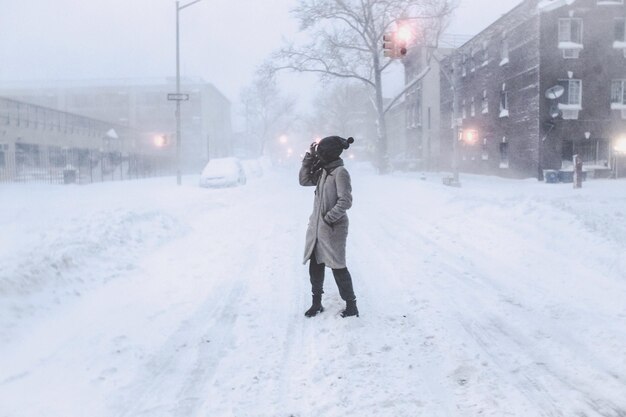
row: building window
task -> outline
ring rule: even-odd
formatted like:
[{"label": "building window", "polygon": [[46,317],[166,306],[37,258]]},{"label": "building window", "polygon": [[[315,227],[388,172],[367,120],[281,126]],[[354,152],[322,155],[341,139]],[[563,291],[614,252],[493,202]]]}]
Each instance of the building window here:
[{"label": "building window", "polygon": [[505,138],[503,138],[503,142],[501,143],[500,144],[500,162],[499,166],[504,169],[509,168],[509,144],[507,143]]},{"label": "building window", "polygon": [[559,84],[563,86],[565,90],[561,102],[559,102],[558,106],[562,113],[563,120],[574,120],[578,119],[578,115],[582,107],[582,80],[578,79],[569,79],[567,80],[560,80]]},{"label": "building window", "polygon": [[616,49],[622,49],[623,51],[624,57],[626,57],[626,18],[616,18],[614,25],[614,40],[613,47]]},{"label": "building window", "polygon": [[482,44],[482,53],[481,51],[482,65],[483,67],[488,65],[489,61],[489,45],[488,41],[484,40]]},{"label": "building window", "polygon": [[560,18],[558,28],[559,33],[558,34],[559,42],[558,46],[563,52],[563,58],[574,59],[579,58],[579,54],[583,47],[583,22],[581,18]]},{"label": "building window", "polygon": [[464,54],[462,56],[462,75],[464,78],[467,74],[467,56],[468,55]]},{"label": "building window", "polygon": [[507,37],[504,37],[501,42],[500,48],[500,52],[501,58],[500,66],[502,66],[508,63],[509,63],[509,43]]},{"label": "building window", "polygon": [[470,114],[473,118],[474,117],[476,113],[475,108],[475,98],[473,97],[471,98],[470,109]]},{"label": "building window", "polygon": [[562,145],[562,153],[563,167],[572,166],[573,156],[578,155],[585,164],[598,166],[601,167],[608,167],[611,153],[610,148],[610,141],[605,139],[592,137],[589,139],[573,139],[564,138]]},{"label": "building window", "polygon": [[500,110],[499,117],[501,118],[510,116],[509,115],[509,109],[508,94],[506,90],[506,86],[504,83],[500,95]]},{"label": "building window", "polygon": [[620,5],[624,4],[624,0],[597,0],[597,4],[600,5]]},{"label": "building window", "polygon": [[626,110],[626,80],[613,80],[611,86],[611,108],[613,109]]},{"label": "building window", "polygon": [[464,99],[462,102],[462,119],[466,119],[467,117],[466,105],[466,101]]},{"label": "building window", "polygon": [[489,111],[488,99],[488,95],[487,90],[483,90],[482,105],[482,114],[487,114]]},{"label": "building window", "polygon": [[0,169],[2,169],[6,168],[7,162],[7,161],[8,145],[6,144],[0,144]]},{"label": "building window", "polygon": [[624,18],[616,18],[615,21],[614,29],[615,41],[618,42],[626,42],[626,19]]},{"label": "building window", "polygon": [[407,101],[409,103],[408,106],[406,116],[406,122],[407,128],[416,128],[422,125],[421,95],[421,88],[417,88],[410,96]]},{"label": "building window", "polygon": [[422,92],[421,87],[417,89],[415,96],[414,121],[415,126],[417,127],[421,127],[422,125]]},{"label": "building window", "polygon": [[469,58],[470,62],[469,61],[470,68],[470,72],[475,72],[476,68],[476,51],[474,50],[470,50]]}]

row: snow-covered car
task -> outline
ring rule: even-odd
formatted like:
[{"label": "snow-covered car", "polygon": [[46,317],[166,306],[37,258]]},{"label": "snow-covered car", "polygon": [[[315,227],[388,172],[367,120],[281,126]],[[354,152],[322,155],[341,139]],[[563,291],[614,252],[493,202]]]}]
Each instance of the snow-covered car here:
[{"label": "snow-covered car", "polygon": [[239,159],[231,157],[229,158],[222,158],[210,160],[205,167],[202,172],[199,186],[209,188],[232,187],[246,184],[246,175],[243,167]]}]

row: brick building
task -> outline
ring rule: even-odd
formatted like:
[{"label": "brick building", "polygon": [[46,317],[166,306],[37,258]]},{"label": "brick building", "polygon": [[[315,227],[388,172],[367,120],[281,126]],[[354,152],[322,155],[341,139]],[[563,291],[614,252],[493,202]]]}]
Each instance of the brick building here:
[{"label": "brick building", "polygon": [[[587,168],[597,175],[609,175],[612,167],[612,147],[616,140],[626,132],[626,43],[624,26],[626,7],[623,0],[526,0],[443,60],[443,65],[452,71],[458,106],[457,119],[460,125],[459,146],[459,164],[462,170],[508,176],[541,177],[544,169],[565,169],[570,167],[573,154],[581,155]],[[442,120],[441,128],[446,138],[445,153],[450,156],[454,134],[451,128],[453,101],[450,84],[442,78],[441,96]]]}]

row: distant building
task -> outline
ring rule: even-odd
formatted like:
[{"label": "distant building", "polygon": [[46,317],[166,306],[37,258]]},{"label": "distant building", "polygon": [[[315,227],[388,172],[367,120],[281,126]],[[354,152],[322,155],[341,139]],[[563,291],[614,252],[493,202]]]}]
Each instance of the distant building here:
[{"label": "distant building", "polygon": [[156,170],[162,170],[171,165],[171,158],[159,148],[154,146],[151,137],[124,126],[25,102],[0,97],[0,182],[25,181],[35,181],[56,183],[63,182],[63,172],[69,169],[76,170],[76,182],[82,183],[154,175]]},{"label": "distant building", "polygon": [[[22,82],[4,83],[0,88],[0,95],[62,111],[77,114],[127,127],[157,137],[167,137],[167,151],[174,154],[176,137],[175,102],[167,100],[167,94],[175,91],[175,79],[171,78],[164,79],[131,79],[47,82]],[[211,84],[197,78],[183,78],[181,91],[189,94],[189,101],[181,102],[182,144],[182,158],[183,166],[187,172],[196,172],[203,167],[209,157],[220,157],[232,155],[231,105],[228,99]]]},{"label": "distant building", "polygon": [[626,7],[623,0],[526,0],[457,50],[443,64],[454,72],[458,109],[457,117],[461,127],[459,138],[455,138],[451,128],[453,96],[450,84],[444,79],[441,86],[442,106],[441,128],[446,137],[445,152],[451,155],[452,141],[458,139],[460,165],[463,170],[511,176],[542,176],[543,170],[569,168],[574,153],[580,155],[587,167],[598,175],[610,175],[613,143],[626,132],[626,46],[625,29]]},{"label": "distant building", "polygon": [[400,137],[403,142],[402,146],[395,146],[406,160],[405,165],[423,169],[437,169],[442,166],[441,141],[441,87],[442,69],[439,62],[451,53],[454,49],[467,41],[470,37],[466,36],[446,34],[440,39],[438,48],[416,47],[410,48],[406,56],[402,61],[405,74],[405,84],[408,85],[428,67],[430,68],[424,77],[412,88],[407,91],[403,104],[405,113],[404,118],[403,133]]},{"label": "distant building", "polygon": [[409,156],[407,136],[406,101],[399,101],[392,107],[388,111],[385,116],[387,129],[387,150],[392,169],[401,170],[414,169],[416,164],[416,160]]}]

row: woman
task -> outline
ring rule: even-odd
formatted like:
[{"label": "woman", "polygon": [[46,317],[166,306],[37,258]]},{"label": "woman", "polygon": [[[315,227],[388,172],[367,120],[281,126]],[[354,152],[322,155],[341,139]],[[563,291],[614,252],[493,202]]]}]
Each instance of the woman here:
[{"label": "woman", "polygon": [[350,274],[346,266],[345,254],[349,223],[346,211],[352,206],[351,183],[350,176],[340,157],[341,153],[354,142],[353,138],[346,139],[336,136],[323,138],[318,144],[313,144],[303,160],[299,175],[300,185],[305,186],[316,186],[313,212],[310,217],[306,238],[304,263],[309,262],[309,271],[312,288],[312,305],[304,314],[308,317],[313,317],[324,310],[321,301],[323,289],[325,266],[331,267],[341,297],[346,303],[346,308],[342,311],[341,317],[359,316]]}]

